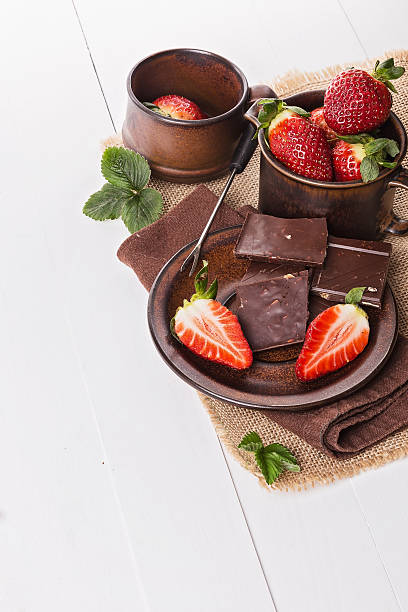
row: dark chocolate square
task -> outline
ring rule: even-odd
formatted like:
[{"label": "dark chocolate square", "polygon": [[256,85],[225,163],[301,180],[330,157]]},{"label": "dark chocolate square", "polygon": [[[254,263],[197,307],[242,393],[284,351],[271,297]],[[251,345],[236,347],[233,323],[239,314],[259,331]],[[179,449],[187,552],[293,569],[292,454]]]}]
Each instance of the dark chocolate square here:
[{"label": "dark chocolate square", "polygon": [[315,270],[311,290],[313,294],[317,294],[331,302],[344,302],[345,297],[349,290],[355,287],[368,287],[363,295],[362,304],[380,308],[386,280],[392,249],[390,244],[379,241],[368,241],[333,237],[329,236],[327,255],[324,265],[321,269]]},{"label": "dark chocolate square", "polygon": [[301,342],[304,338],[308,316],[308,274],[306,270],[298,273],[272,278],[257,283],[240,285],[237,289],[238,308],[237,314],[245,336],[254,352]]},{"label": "dark chocolate square", "polygon": [[314,218],[284,219],[267,215],[248,213],[240,233],[234,252],[236,256],[258,261],[272,262],[274,261],[302,263],[311,266],[321,266],[325,258],[327,239],[327,226],[325,218]]},{"label": "dark chocolate square", "polygon": [[239,282],[240,285],[245,284],[252,284],[280,276],[283,276],[290,273],[293,274],[305,270],[304,264],[291,262],[284,262],[276,261],[273,263],[251,261],[243,277]]}]

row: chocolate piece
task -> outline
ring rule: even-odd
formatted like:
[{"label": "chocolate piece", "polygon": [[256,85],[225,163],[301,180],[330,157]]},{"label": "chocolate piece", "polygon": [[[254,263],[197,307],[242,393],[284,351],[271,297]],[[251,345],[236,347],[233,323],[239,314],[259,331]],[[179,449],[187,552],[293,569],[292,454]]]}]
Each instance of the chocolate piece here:
[{"label": "chocolate piece", "polygon": [[248,213],[240,233],[234,252],[237,257],[244,257],[256,261],[263,261],[267,262],[278,261],[294,262],[306,264],[310,266],[318,266],[322,264],[326,256],[327,233],[326,218],[310,218],[285,219],[267,215]]},{"label": "chocolate piece", "polygon": [[[305,268],[304,264],[289,262],[291,263],[276,261],[273,263],[259,262],[251,261],[243,277],[239,282],[239,285],[252,284],[271,279],[279,276],[283,276],[287,274],[295,274],[306,269]],[[312,275],[312,271],[309,271],[309,279]]]},{"label": "chocolate piece", "polygon": [[345,297],[349,290],[355,287],[367,287],[362,299],[362,304],[381,308],[381,302],[386,280],[392,248],[390,244],[379,241],[368,241],[333,237],[329,236],[327,255],[323,268],[315,271],[311,290],[313,294],[318,294],[330,302],[344,302]]},{"label": "chocolate piece", "polygon": [[245,336],[254,352],[300,342],[304,340],[305,333],[308,316],[308,271],[301,271],[295,275],[289,274],[252,284],[240,285],[237,289],[237,297],[239,305],[237,314]]}]

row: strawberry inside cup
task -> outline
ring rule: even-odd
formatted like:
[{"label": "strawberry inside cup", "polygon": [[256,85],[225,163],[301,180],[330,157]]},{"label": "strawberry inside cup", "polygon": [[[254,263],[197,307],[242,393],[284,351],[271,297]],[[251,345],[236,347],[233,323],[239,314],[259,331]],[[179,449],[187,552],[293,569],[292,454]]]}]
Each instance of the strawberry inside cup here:
[{"label": "strawberry inside cup", "polygon": [[194,102],[182,96],[174,94],[169,94],[155,99],[152,103],[147,102],[143,103],[146,107],[163,116],[175,119],[188,120],[199,120],[208,118],[207,114],[201,111],[200,107]]}]

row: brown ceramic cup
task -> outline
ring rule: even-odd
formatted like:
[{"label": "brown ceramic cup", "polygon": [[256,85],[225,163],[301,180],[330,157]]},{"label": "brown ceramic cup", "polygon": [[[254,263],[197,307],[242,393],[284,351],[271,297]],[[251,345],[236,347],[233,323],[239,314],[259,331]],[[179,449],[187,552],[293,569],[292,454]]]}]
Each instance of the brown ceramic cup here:
[{"label": "brown ceramic cup", "polygon": [[[244,115],[250,102],[260,97],[270,97],[274,94],[267,86],[260,86],[250,89],[242,71],[227,59],[210,52],[192,49],[174,49],[153,54],[140,62],[131,70],[127,80],[128,106],[122,133],[125,146],[134,149],[148,159],[154,175],[169,181],[191,183],[212,179],[225,173],[228,169],[245,124]],[[145,107],[142,102],[151,102],[160,96],[175,93],[193,100],[209,115],[208,119],[193,121],[181,120],[164,117]]]},{"label": "brown ceramic cup", "polygon": [[[393,211],[395,188],[400,187],[408,190],[408,171],[401,166],[407,147],[407,137],[404,127],[396,115],[392,111],[381,131],[383,136],[394,139],[399,143],[400,153],[395,159],[397,163],[396,168],[381,171],[377,179],[369,183],[354,181],[344,183],[318,181],[301,176],[293,172],[275,158],[265,141],[263,129],[259,133],[259,142],[261,153],[259,197],[259,212],[287,218],[298,217],[326,217],[330,234],[339,236],[370,240],[382,239],[386,233],[401,235],[408,233],[408,220],[399,219]],[[317,90],[297,94],[286,99],[287,104],[298,106],[310,111],[323,105],[324,90]],[[258,126],[256,101],[244,116]]]}]

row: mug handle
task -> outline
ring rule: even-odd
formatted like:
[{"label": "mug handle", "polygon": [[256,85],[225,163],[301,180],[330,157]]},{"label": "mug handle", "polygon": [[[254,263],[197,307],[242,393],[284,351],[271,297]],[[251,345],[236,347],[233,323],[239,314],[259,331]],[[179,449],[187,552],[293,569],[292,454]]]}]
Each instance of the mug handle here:
[{"label": "mug handle", "polygon": [[276,98],[278,97],[274,90],[267,85],[262,84],[251,87],[249,93],[249,107],[243,117],[248,120],[255,127],[254,134],[260,125],[257,117],[259,112],[258,101],[264,98]]},{"label": "mug handle", "polygon": [[[391,234],[396,235],[404,235],[408,233],[408,220],[399,218],[393,211],[392,213],[392,220],[384,231]],[[389,181],[387,185],[387,189],[399,187],[408,190],[408,172],[406,169],[400,168],[399,173],[393,178]]]}]

